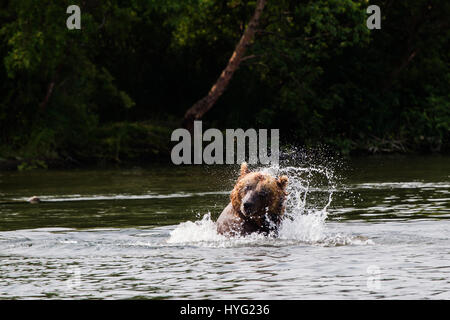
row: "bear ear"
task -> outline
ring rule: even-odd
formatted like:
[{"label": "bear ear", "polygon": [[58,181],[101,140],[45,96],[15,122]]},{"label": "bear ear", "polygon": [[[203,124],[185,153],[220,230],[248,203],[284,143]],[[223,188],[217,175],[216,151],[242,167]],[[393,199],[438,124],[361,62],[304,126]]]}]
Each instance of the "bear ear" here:
[{"label": "bear ear", "polygon": [[248,166],[246,162],[243,162],[241,165],[240,170],[240,174],[239,179],[240,179],[246,175],[250,172],[248,168]]},{"label": "bear ear", "polygon": [[283,190],[285,190],[287,186],[288,182],[288,177],[286,175],[282,175],[284,176],[280,176],[277,180],[277,183],[279,187]]}]

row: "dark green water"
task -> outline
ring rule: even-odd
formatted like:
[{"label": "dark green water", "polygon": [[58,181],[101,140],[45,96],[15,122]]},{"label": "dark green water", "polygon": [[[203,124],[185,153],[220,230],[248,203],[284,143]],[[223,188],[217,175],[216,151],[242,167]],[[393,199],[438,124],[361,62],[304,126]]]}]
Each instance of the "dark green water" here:
[{"label": "dark green water", "polygon": [[[361,158],[344,161],[344,166],[330,164],[329,171],[314,170],[313,166],[298,164],[291,168],[282,166],[281,171],[290,177],[290,197],[287,210],[288,217],[277,239],[254,236],[244,238],[226,239],[215,233],[214,221],[228,202],[228,196],[236,178],[238,166],[157,166],[131,169],[13,172],[0,172],[0,298],[217,298],[283,299],[334,298],[426,298],[435,299],[450,298],[450,157],[434,156],[430,157],[383,157]],[[39,204],[29,204],[24,201],[35,194],[44,201]]]}]

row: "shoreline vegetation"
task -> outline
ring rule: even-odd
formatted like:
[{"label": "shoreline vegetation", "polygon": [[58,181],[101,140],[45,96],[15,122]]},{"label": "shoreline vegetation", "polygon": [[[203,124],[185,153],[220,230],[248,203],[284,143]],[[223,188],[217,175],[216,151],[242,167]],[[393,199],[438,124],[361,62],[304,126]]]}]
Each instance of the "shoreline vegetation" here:
[{"label": "shoreline vegetation", "polygon": [[[66,169],[92,167],[117,167],[158,163],[171,163],[171,148],[178,142],[171,142],[170,137],[173,130],[178,129],[175,124],[156,125],[145,122],[132,123],[124,122],[122,123],[113,123],[101,128],[91,136],[92,138],[83,150],[75,155],[71,154],[59,154],[55,152],[48,154],[46,149],[40,149],[39,143],[29,145],[20,151],[14,151],[2,148],[0,160],[0,171],[10,171],[17,170],[22,171],[38,169]],[[430,155],[437,154],[446,155],[450,153],[437,149],[431,150],[419,144],[412,144],[402,140],[373,137],[366,140],[356,141],[348,140],[338,140],[330,141],[331,144],[321,144],[320,148],[328,153],[346,157],[352,157],[380,155]],[[303,144],[301,150],[314,150],[317,146],[312,144],[306,147]],[[292,144],[284,144],[280,150],[295,148]],[[204,146],[210,142],[203,142]]]},{"label": "shoreline vegetation", "polygon": [[450,154],[450,2],[446,0],[377,1],[381,11],[381,29],[368,30],[367,0],[282,0],[278,1],[246,0],[89,1],[80,5],[81,29],[69,30],[66,25],[68,1],[7,0],[0,3],[0,169],[21,170],[40,168],[65,168],[170,161],[171,131],[202,119],[205,128],[280,129],[280,145],[307,149],[325,145],[333,153],[345,156],[380,154]]}]

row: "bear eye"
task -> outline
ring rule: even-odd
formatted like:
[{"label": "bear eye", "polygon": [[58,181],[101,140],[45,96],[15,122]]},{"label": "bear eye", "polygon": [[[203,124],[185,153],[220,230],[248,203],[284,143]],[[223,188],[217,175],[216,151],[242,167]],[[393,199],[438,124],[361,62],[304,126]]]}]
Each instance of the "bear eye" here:
[{"label": "bear eye", "polygon": [[244,191],[248,191],[251,190],[251,185],[247,185],[244,187]]}]

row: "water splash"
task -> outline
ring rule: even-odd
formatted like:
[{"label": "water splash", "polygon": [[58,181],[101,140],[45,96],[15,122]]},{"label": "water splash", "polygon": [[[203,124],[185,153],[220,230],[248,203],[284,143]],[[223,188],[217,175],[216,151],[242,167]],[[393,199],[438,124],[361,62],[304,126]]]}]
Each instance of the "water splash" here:
[{"label": "water splash", "polygon": [[170,232],[170,237],[167,241],[169,244],[186,243],[208,241],[223,241],[227,238],[217,233],[216,228],[215,222],[211,219],[211,215],[208,211],[208,213],[204,215],[202,219],[194,222],[188,221],[180,224],[177,228]]},{"label": "water splash", "polygon": [[282,167],[267,168],[268,173],[275,175],[286,175],[290,178],[287,190],[288,194],[286,201],[286,206],[285,217],[280,227],[279,236],[282,239],[293,239],[304,242],[313,243],[319,242],[324,240],[326,236],[326,230],[325,221],[328,215],[328,209],[332,202],[334,193],[336,189],[336,179],[332,170],[324,166],[297,167],[292,166]]},{"label": "water splash", "polygon": [[305,166],[285,165],[281,164],[265,167],[251,168],[255,171],[259,170],[274,176],[287,175],[289,179],[287,190],[286,207],[285,215],[279,229],[279,235],[276,240],[274,237],[265,237],[259,234],[253,234],[243,237],[227,238],[217,233],[216,226],[209,213],[204,215],[202,219],[194,222],[188,221],[177,226],[171,233],[167,244],[193,243],[211,246],[231,246],[243,244],[277,244],[297,242],[330,246],[353,244],[370,244],[369,240],[359,237],[355,237],[338,234],[330,234],[327,230],[325,222],[328,216],[328,211],[333,199],[333,194],[337,189],[339,180],[336,176],[330,165],[309,165]]}]

